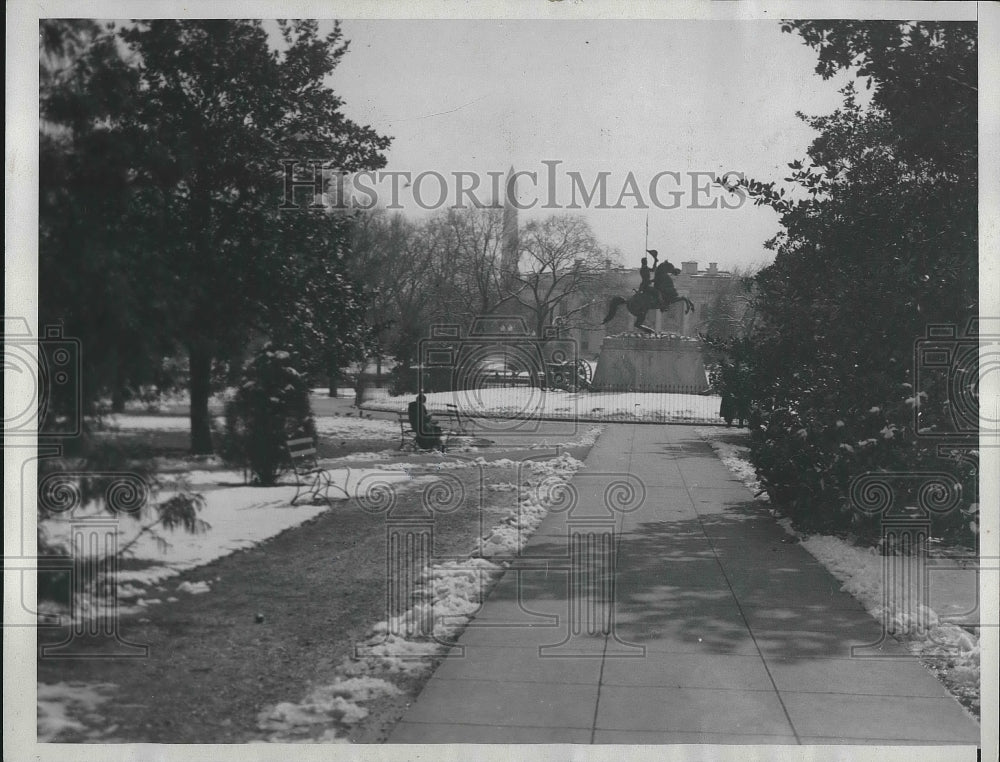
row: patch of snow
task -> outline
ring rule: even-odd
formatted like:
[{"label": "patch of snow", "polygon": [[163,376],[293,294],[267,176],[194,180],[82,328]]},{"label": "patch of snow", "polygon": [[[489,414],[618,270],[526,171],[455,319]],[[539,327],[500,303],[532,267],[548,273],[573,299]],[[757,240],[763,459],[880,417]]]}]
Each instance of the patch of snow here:
[{"label": "patch of snow", "polygon": [[161,456],[154,458],[153,461],[158,472],[172,472],[188,470],[195,464],[208,467],[218,467],[223,465],[222,457],[214,455],[187,455],[182,458]]},{"label": "patch of snow", "polygon": [[[190,416],[153,415],[115,414],[108,417],[107,421],[110,426],[121,431],[190,431]],[[218,416],[213,419],[220,427],[224,425],[224,417]]]},{"label": "patch of snow", "polygon": [[169,483],[171,479],[182,480],[191,487],[216,485],[245,485],[244,472],[235,470],[192,470],[173,473],[165,473],[160,475],[164,482]]},{"label": "patch of snow", "polygon": [[342,416],[323,416],[315,418],[316,429],[318,434],[332,438],[355,439],[397,439],[400,435],[400,429],[397,422],[380,419]]},{"label": "patch of snow", "polygon": [[516,491],[518,488],[516,484],[507,482],[502,483],[494,483],[486,485],[487,490],[492,491],[499,492]]},{"label": "patch of snow", "polygon": [[[369,711],[357,703],[378,697],[398,695],[401,691],[393,684],[383,679],[365,676],[336,679],[332,684],[316,687],[300,703],[282,702],[261,711],[258,715],[258,728],[271,732],[270,741],[288,741],[309,733],[317,725],[327,726],[334,723],[347,726],[355,724],[367,717]],[[327,728],[321,740],[328,740],[339,737]]]},{"label": "patch of snow", "polygon": [[565,448],[583,446],[592,446],[596,441],[603,430],[603,426],[593,426],[574,440],[560,442],[554,443],[550,443],[546,440],[534,443],[530,447],[530,449],[551,449],[557,447]]},{"label": "patch of snow", "polygon": [[177,590],[180,592],[185,592],[193,595],[202,594],[210,592],[210,583],[206,581],[200,581],[194,582],[184,581],[178,585]]},{"label": "patch of snow", "polygon": [[399,449],[384,449],[386,450],[357,452],[336,458],[319,459],[318,463],[322,468],[332,468],[340,464],[363,461],[381,461],[399,457],[400,453]]},{"label": "patch of snow", "polygon": [[732,436],[732,432],[724,429],[706,429],[698,428],[694,430],[698,436],[707,441],[720,458],[724,465],[748,487],[758,500],[762,502],[769,502],[769,497],[758,479],[755,469],[747,457],[749,447],[718,440],[722,436]]},{"label": "patch of snow", "polygon": [[138,597],[145,593],[145,588],[131,585],[127,583],[120,583],[118,586],[118,595],[119,599],[126,599]]},{"label": "patch of snow", "polygon": [[[431,640],[411,640],[399,635],[387,632],[388,623],[379,622],[373,629],[373,633],[369,638],[357,645],[357,653],[361,655],[359,659],[348,659],[340,666],[344,674],[355,675],[369,674],[373,671],[400,672],[421,672],[429,667],[427,659],[440,653],[444,646]],[[401,618],[405,621],[407,617],[405,613]]]},{"label": "patch of snow", "polygon": [[[143,393],[140,398],[129,400],[125,405],[126,411],[157,411],[168,408],[187,407],[190,403],[190,397],[188,391],[183,389],[161,390],[154,386],[142,387]],[[209,407],[220,407],[235,396],[236,387],[229,387],[224,390],[209,397]],[[108,397],[101,401],[106,409],[110,409],[111,401]]]},{"label": "patch of snow", "polygon": [[60,736],[68,731],[93,736],[100,732],[88,732],[88,728],[103,724],[103,718],[98,711],[101,705],[111,698],[109,694],[117,688],[115,684],[105,683],[89,684],[77,682],[62,682],[51,684],[39,682],[37,686],[37,736],[39,742],[56,742],[60,740]]},{"label": "patch of snow", "polygon": [[[353,398],[355,391],[353,388],[345,387],[337,387],[337,393],[340,398],[345,398],[349,399]],[[312,395],[328,398],[329,387],[324,387],[320,388],[314,388],[310,390]]]},{"label": "patch of snow", "polygon": [[[318,416],[314,419],[318,433],[332,438],[341,437],[345,439],[375,439],[394,438],[400,435],[398,422],[371,418],[343,416]],[[110,426],[120,431],[190,431],[190,418],[185,415],[153,415],[117,414],[108,417],[107,421]],[[213,419],[221,428],[224,424],[224,418],[218,416]]]},{"label": "patch of snow", "polygon": [[[150,533],[143,533],[144,524],[131,518],[121,518],[109,526],[105,524],[92,530],[101,534],[100,542],[90,547],[103,547],[114,538],[119,548],[135,540],[128,552],[128,557],[149,563],[138,569],[118,569],[119,599],[136,598],[147,587],[240,550],[246,549],[313,518],[331,508],[325,504],[289,504],[295,493],[295,486],[282,485],[268,488],[244,486],[212,490],[204,493],[205,505],[197,516],[209,524],[207,531],[192,535],[180,529],[162,534],[168,546],[162,547]],[[420,482],[405,472],[368,469],[342,469],[330,473],[336,483],[344,485],[350,497],[358,497],[374,479],[397,490],[410,488]],[[51,541],[73,547],[72,524],[90,519],[107,520],[110,515],[93,503],[86,507],[45,521],[45,529]],[[89,596],[83,596],[74,609],[75,614],[84,619],[100,614]],[[135,613],[139,609],[122,606],[118,612],[124,614]],[[86,558],[85,548],[76,548],[75,555]],[[170,498],[170,493],[160,493],[159,500]],[[331,496],[338,496],[337,490],[331,490]],[[152,517],[144,516],[146,522],[152,521]]]}]

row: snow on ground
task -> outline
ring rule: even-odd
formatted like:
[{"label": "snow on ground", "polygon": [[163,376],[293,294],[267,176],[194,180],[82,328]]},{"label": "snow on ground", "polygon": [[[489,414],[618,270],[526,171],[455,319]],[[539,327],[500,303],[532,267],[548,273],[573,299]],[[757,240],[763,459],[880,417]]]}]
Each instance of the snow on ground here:
[{"label": "snow on ground", "polygon": [[[445,413],[449,404],[456,405],[461,414],[473,418],[506,417],[525,420],[566,419],[601,421],[691,422],[714,423],[719,421],[720,397],[712,395],[640,392],[570,392],[558,390],[543,391],[532,387],[506,387],[427,394],[427,408],[432,413]],[[404,413],[411,400],[410,396],[386,397],[362,403],[364,409]]]},{"label": "snow on ground", "polygon": [[551,449],[557,447],[593,446],[600,434],[603,430],[603,426],[595,426],[590,428],[575,440],[556,442],[550,442],[544,439],[530,445],[530,449]]},{"label": "snow on ground", "polygon": [[318,434],[332,438],[341,437],[345,439],[391,439],[400,437],[400,428],[398,422],[386,420],[344,416],[324,416],[314,418]]},{"label": "snow on ground", "polygon": [[[355,394],[355,389],[348,387],[338,387],[337,390],[338,398],[342,398],[353,399]],[[311,388],[310,393],[316,396],[328,397],[329,387]]]},{"label": "snow on ground", "polygon": [[[300,703],[283,702],[263,710],[258,714],[258,726],[263,730],[271,732],[275,738],[291,738],[315,725],[325,725],[334,720],[344,725],[356,724],[368,715],[368,710],[356,703],[377,697],[398,695],[401,691],[393,684],[380,678],[364,677],[339,678],[329,685],[315,687]],[[328,742],[336,740],[336,735],[323,734],[317,741]]]},{"label": "snow on ground", "polygon": [[206,581],[195,581],[197,582],[184,581],[176,588],[180,592],[185,592],[194,595],[206,593],[210,592],[210,582]]},{"label": "snow on ground", "polygon": [[[914,588],[926,578],[915,573],[917,560],[898,556],[884,556],[873,547],[857,547],[836,536],[801,534],[792,527],[790,520],[782,518],[777,522],[843,584],[842,589],[854,596],[885,629],[904,642],[942,681],[955,695],[974,707],[979,705],[980,675],[980,645],[977,626],[973,632],[957,623],[963,620],[976,619],[978,576],[975,568],[960,569],[947,559],[925,559],[929,582],[922,592]],[[755,494],[762,491],[754,470],[746,456],[750,448],[712,439],[728,433],[721,429],[700,430],[696,432],[709,442],[722,460]],[[900,565],[908,565],[908,573],[901,573]],[[757,498],[767,502],[766,492]]]},{"label": "snow on ground", "polygon": [[[366,673],[378,668],[393,671],[423,670],[443,646],[432,640],[414,638],[413,624],[430,615],[433,635],[445,638],[460,629],[478,608],[485,588],[545,515],[546,506],[527,485],[504,484],[503,490],[521,490],[518,507],[491,531],[482,546],[482,558],[440,563],[427,569],[422,581],[424,599],[395,621],[376,624],[364,648],[369,658],[345,664],[344,675],[331,685],[315,688],[300,704],[283,703],[260,712],[260,726],[280,740],[332,719],[345,726],[361,720],[368,712],[356,702],[399,692],[395,685]],[[244,486],[242,471],[196,469],[164,474],[164,481],[179,480],[193,488],[203,488],[204,506],[198,516],[210,525],[206,532],[192,535],[182,531],[164,532],[165,548],[144,528],[151,520],[118,519],[113,533],[120,548],[133,541],[128,555],[143,567],[118,571],[119,614],[128,615],[162,603],[160,598],[148,597],[151,588],[166,579],[272,537],[329,509],[328,505],[289,505],[296,488],[285,483],[269,488]],[[38,718],[39,740],[52,740],[66,730],[85,732],[111,685],[54,684],[39,684]],[[410,476],[415,464],[403,461],[375,469],[334,469],[330,476],[356,498],[373,479],[399,490],[432,480],[434,476]],[[393,422],[357,418],[335,417],[317,419],[322,434],[358,437],[396,436],[399,426]],[[45,522],[50,541],[71,544],[72,523],[109,516],[93,505]],[[536,480],[551,477],[569,479],[583,463],[565,454],[547,461],[526,461],[527,468]],[[189,425],[186,416],[116,416],[121,428],[179,430]],[[516,468],[522,461],[507,459],[490,462],[481,457],[471,460],[449,460],[443,457],[439,462],[419,463],[417,468],[443,470],[489,465]],[[180,583],[176,592],[191,595],[211,593],[211,580]],[[559,443],[565,446],[593,444],[602,429],[596,425],[573,442]],[[81,597],[73,615],[83,619],[101,613]],[[348,459],[382,459],[399,455],[387,449],[378,453],[352,454]],[[186,461],[176,459],[159,463],[162,468],[179,469]],[[317,740],[328,742],[339,740],[331,730]],[[170,492],[160,492],[158,500],[168,499]]]},{"label": "snow on ground", "polygon": [[[164,550],[150,533],[141,533],[145,525],[130,518],[119,519],[115,531],[119,548],[136,539],[129,549],[130,557],[149,564],[144,568],[118,571],[119,584],[132,585],[121,588],[126,597],[134,597],[142,591],[134,585],[148,586],[241,549],[248,548],[312,518],[329,509],[329,505],[301,503],[294,506],[289,504],[295,493],[295,486],[282,484],[269,488],[244,486],[204,491],[205,504],[198,516],[211,526],[205,533],[193,534],[178,530],[162,534],[169,546]],[[344,486],[351,497],[358,497],[374,479],[398,489],[418,482],[405,471],[388,472],[382,469],[340,469],[330,472],[335,483]],[[72,523],[94,517],[108,518],[99,506],[92,505],[71,514],[48,520],[44,524],[50,540],[70,545]],[[216,479],[222,472],[201,472]],[[336,489],[331,489],[330,496],[341,497]],[[166,499],[170,494],[160,493],[159,499]]]},{"label": "snow on ground", "polygon": [[[953,693],[979,707],[980,645],[978,634],[958,625],[932,608],[932,590],[925,589],[923,597],[917,589],[917,559],[899,556],[883,556],[874,549],[855,547],[836,537],[825,535],[801,535],[793,529],[788,518],[778,522],[791,534],[800,538],[802,546],[828,569],[843,585],[842,589],[854,596],[891,633],[901,640],[933,670]],[[968,575],[969,583],[978,584],[977,575],[973,572]],[[935,562],[924,560],[932,571]],[[901,573],[901,567],[907,567],[908,573]],[[934,586],[933,573],[929,585]]]},{"label": "snow on ground", "polygon": [[[319,435],[333,439],[353,440],[358,439],[396,439],[401,435],[398,421],[342,415],[326,416],[315,416],[316,431]],[[122,414],[108,417],[108,423],[119,431],[189,431],[190,423],[188,416]],[[405,412],[411,398],[387,398],[371,403],[371,409],[386,410],[392,412]],[[552,447],[556,445],[571,446],[592,444],[599,429],[591,429],[578,440],[571,442],[550,443],[546,441],[535,442],[530,446],[537,449]],[[156,463],[160,469],[175,470],[190,465],[190,460],[172,458],[159,458]],[[547,417],[570,419],[575,417],[567,406]],[[222,464],[217,456],[207,456],[202,462],[205,466]],[[380,459],[379,454],[353,454],[351,459]],[[463,450],[461,438],[457,438],[450,449]],[[443,413],[447,402],[440,402],[439,410],[429,406],[432,412]],[[695,395],[671,395],[701,400],[706,399]],[[475,437],[471,437],[466,449],[473,449]],[[223,418],[216,418],[218,425],[223,426]],[[581,421],[595,416],[581,415]],[[428,395],[433,399],[440,395]]]},{"label": "snow on ground", "polygon": [[160,477],[164,483],[169,484],[173,481],[182,482],[191,487],[201,487],[215,485],[242,485],[246,483],[244,472],[240,470],[195,470],[161,474]]},{"label": "snow on ground", "polygon": [[115,731],[115,726],[98,730],[87,729],[103,725],[103,719],[98,711],[101,705],[111,698],[110,693],[116,689],[115,684],[105,683],[88,684],[77,682],[60,682],[55,684],[37,683],[37,739],[39,743],[58,742],[62,734],[68,731],[84,734],[91,738]]},{"label": "snow on ground", "polygon": [[[158,391],[153,386],[141,390],[145,393],[142,397],[130,400],[125,403],[125,410],[131,412],[158,412],[190,407],[190,397],[188,391],[183,389]],[[229,387],[224,390],[210,396],[208,404],[210,409],[221,408],[228,401],[232,399],[237,391],[236,387]],[[105,410],[111,410],[111,401],[108,397],[100,401]]]},{"label": "snow on ground", "polygon": [[[162,548],[149,533],[140,534],[144,524],[129,518],[119,519],[114,531],[120,548],[141,534],[130,549],[130,557],[149,564],[140,569],[118,570],[118,614],[134,615],[163,602],[159,598],[147,597],[153,586],[188,569],[201,566],[237,550],[249,547],[302,523],[329,509],[328,505],[288,504],[295,493],[295,486],[280,485],[269,488],[241,486],[204,491],[205,505],[199,516],[211,525],[205,533],[192,535],[180,530],[163,534],[170,546]],[[40,741],[57,740],[61,732],[74,731],[88,734],[113,732],[115,728],[87,731],[103,724],[95,709],[109,697],[105,694],[115,686],[58,683],[54,685],[38,684],[38,736]],[[429,477],[412,477],[404,471],[387,472],[375,469],[341,469],[330,474],[353,498],[363,493],[372,480],[404,490],[425,481]],[[108,514],[94,504],[71,514],[44,522],[50,540],[71,544],[72,523],[92,518],[107,520]],[[190,485],[243,479],[239,472],[202,471],[180,474]],[[71,614],[79,620],[99,615],[103,611],[88,596],[80,596]],[[340,690],[356,691],[360,684],[348,681],[330,696],[330,710],[342,705],[345,717],[353,716],[351,706],[335,694]],[[176,589],[180,594],[199,595],[211,592],[211,581],[182,582]],[[44,604],[45,612],[66,615],[65,611],[48,610]],[[313,703],[319,705],[323,698],[313,697]],[[82,549],[77,549],[78,558],[83,556]],[[159,498],[164,499],[170,495],[160,493]],[[105,547],[103,539],[96,547]]]},{"label": "snow on ground", "polygon": [[[315,687],[297,704],[285,702],[263,709],[258,716],[258,727],[270,734],[269,740],[283,742],[298,740],[344,741],[337,731],[355,724],[367,716],[367,710],[358,704],[381,695],[394,695],[400,691],[394,684],[374,674],[419,673],[429,668],[431,659],[447,651],[447,644],[468,622],[480,607],[487,590],[543,519],[548,509],[545,497],[558,495],[553,482],[567,482],[584,463],[566,454],[544,461],[515,461],[507,459],[489,462],[491,466],[525,467],[530,475],[524,485],[502,485],[519,490],[518,503],[491,530],[475,555],[460,561],[452,560],[431,564],[420,577],[412,606],[400,615],[374,625],[368,638],[356,646],[356,658],[347,658],[339,667],[340,674],[331,685]],[[310,735],[316,725],[328,726],[318,739]],[[486,464],[480,457],[467,465]],[[544,481],[546,490],[536,489]]]},{"label": "snow on ground", "polygon": [[182,457],[157,456],[153,459],[153,463],[157,471],[161,473],[171,472],[188,471],[195,464],[207,467],[220,467],[224,464],[221,457],[217,455],[186,455]]},{"label": "snow on ground", "polygon": [[721,441],[717,438],[733,432],[722,429],[708,429],[696,428],[695,433],[700,437],[706,440],[722,461],[724,465],[746,485],[761,502],[769,502],[769,497],[763,488],[757,476],[755,469],[747,457],[749,450],[748,446],[733,444],[729,442]]},{"label": "snow on ground", "polygon": [[[127,414],[115,414],[107,417],[106,423],[113,428],[122,431],[190,431],[190,418],[185,415],[149,415]],[[215,417],[212,422],[220,428],[224,427],[224,417]]]},{"label": "snow on ground", "polygon": [[[394,438],[400,435],[398,422],[384,420],[345,416],[318,416],[315,420],[318,433],[325,436],[349,439],[375,439]],[[190,431],[190,417],[178,415],[144,415],[121,414],[108,417],[108,424],[120,431]],[[216,417],[214,422],[221,428],[224,424],[224,418]]]},{"label": "snow on ground", "polygon": [[369,462],[389,460],[400,456],[400,450],[396,448],[377,451],[372,451],[356,452],[335,458],[324,458],[319,459],[318,463],[321,467],[329,469],[334,468],[346,463],[361,462]]}]

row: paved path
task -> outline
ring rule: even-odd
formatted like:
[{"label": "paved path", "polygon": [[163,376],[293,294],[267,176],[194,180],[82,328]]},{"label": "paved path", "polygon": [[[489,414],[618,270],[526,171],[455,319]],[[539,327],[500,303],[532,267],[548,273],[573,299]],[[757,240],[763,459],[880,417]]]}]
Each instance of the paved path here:
[{"label": "paved path", "polygon": [[[881,628],[816,560],[784,534],[690,428],[677,426],[609,425],[572,483],[575,496],[571,510],[552,511],[460,639],[458,649],[440,666],[388,740],[401,743],[630,743],[803,744],[880,743],[978,744],[979,727],[929,673],[891,638],[882,643]],[[608,553],[609,521],[615,526],[613,562]],[[570,548],[569,531],[583,538]],[[607,502],[627,510],[609,512]],[[606,493],[608,482],[624,483]],[[639,497],[630,502],[629,484]]]}]

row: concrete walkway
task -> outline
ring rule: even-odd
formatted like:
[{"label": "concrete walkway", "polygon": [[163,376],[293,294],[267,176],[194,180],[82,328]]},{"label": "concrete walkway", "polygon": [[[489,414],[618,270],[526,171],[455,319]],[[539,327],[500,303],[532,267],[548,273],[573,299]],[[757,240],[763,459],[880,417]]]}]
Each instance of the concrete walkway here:
[{"label": "concrete walkway", "polygon": [[460,639],[390,736],[390,743],[870,744],[978,744],[980,729],[936,679],[891,638],[811,555],[790,540],[688,426],[614,425],[607,428],[571,485],[573,494],[551,512]]}]

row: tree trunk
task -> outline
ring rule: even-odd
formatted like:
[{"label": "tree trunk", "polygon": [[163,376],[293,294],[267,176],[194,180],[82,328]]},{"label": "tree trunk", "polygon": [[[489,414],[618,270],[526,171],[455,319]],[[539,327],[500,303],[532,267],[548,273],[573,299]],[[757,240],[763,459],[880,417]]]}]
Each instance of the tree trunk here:
[{"label": "tree trunk", "polygon": [[192,344],[189,349],[190,378],[189,382],[190,402],[191,454],[213,454],[213,447],[211,433],[211,422],[208,407],[209,402],[212,355],[203,345]]},{"label": "tree trunk", "polygon": [[339,363],[335,356],[330,355],[327,364],[328,390],[328,396],[332,398],[338,397],[338,389],[341,373]]},{"label": "tree trunk", "polygon": [[122,371],[121,362],[117,351],[113,350],[112,365],[113,376],[111,386],[111,408],[113,413],[118,414],[124,413],[126,399],[125,390],[124,375]]},{"label": "tree trunk", "polygon": [[112,390],[111,407],[112,413],[120,414],[125,412],[125,402],[126,402],[124,389],[122,384],[116,379]]}]

